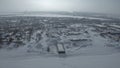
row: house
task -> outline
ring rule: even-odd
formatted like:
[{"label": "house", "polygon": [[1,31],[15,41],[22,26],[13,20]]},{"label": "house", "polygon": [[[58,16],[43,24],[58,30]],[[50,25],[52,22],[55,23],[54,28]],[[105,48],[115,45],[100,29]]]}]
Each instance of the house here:
[{"label": "house", "polygon": [[65,54],[65,49],[63,45],[63,44],[58,43],[56,47],[57,47],[58,54]]}]

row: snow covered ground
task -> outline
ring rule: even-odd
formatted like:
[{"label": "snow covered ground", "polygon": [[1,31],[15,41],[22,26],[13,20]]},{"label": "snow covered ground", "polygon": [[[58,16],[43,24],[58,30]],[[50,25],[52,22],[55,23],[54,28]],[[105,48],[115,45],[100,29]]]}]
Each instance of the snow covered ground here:
[{"label": "snow covered ground", "polygon": [[120,52],[106,55],[94,55],[96,54],[92,55],[93,54],[89,55],[83,55],[82,53],[76,56],[74,55],[72,56],[60,57],[56,55],[52,55],[48,54],[44,55],[38,54],[31,54],[24,52],[26,50],[22,49],[24,50],[20,50],[23,48],[20,49],[11,51],[8,52],[3,50],[0,53],[0,68],[119,68],[120,66],[120,53],[118,53]]}]

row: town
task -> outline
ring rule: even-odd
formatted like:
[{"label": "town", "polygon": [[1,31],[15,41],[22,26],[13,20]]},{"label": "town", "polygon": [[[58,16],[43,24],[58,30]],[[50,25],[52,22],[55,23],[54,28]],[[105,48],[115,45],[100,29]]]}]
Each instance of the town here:
[{"label": "town", "polygon": [[[47,17],[37,16],[39,17],[31,16],[21,16],[3,17],[1,15],[0,20],[0,46],[1,50],[2,48],[10,50],[21,47],[26,46],[28,47],[28,52],[34,52],[45,53],[58,54],[56,53],[62,54],[60,53],[68,54],[81,49],[81,48],[90,47],[96,45],[101,45],[107,47],[119,47],[120,45],[120,20],[112,19],[101,19],[83,18],[65,17]],[[97,44],[95,43],[97,39],[100,43],[102,43],[102,39],[101,41],[100,38],[107,41],[106,42],[105,44]]]}]

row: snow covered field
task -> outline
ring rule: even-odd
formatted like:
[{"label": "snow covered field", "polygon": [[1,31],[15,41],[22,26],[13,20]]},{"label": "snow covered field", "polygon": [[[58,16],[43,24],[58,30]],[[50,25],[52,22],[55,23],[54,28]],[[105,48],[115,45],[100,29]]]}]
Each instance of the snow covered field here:
[{"label": "snow covered field", "polygon": [[120,53],[115,53],[107,55],[84,55],[80,54],[76,56],[76,55],[71,56],[61,57],[53,55],[48,54],[44,55],[36,54],[29,54],[24,52],[24,49],[23,51],[19,50],[16,50],[12,52],[8,52],[2,51],[0,53],[0,68],[119,68],[120,66]]}]

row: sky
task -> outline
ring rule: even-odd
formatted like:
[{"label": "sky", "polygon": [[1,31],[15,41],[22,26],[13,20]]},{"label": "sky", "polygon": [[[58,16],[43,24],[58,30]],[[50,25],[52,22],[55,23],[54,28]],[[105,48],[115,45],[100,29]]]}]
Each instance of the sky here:
[{"label": "sky", "polygon": [[87,12],[92,12],[101,13],[116,14],[120,14],[120,0],[0,0],[0,12],[17,12],[32,11],[72,11]]}]

